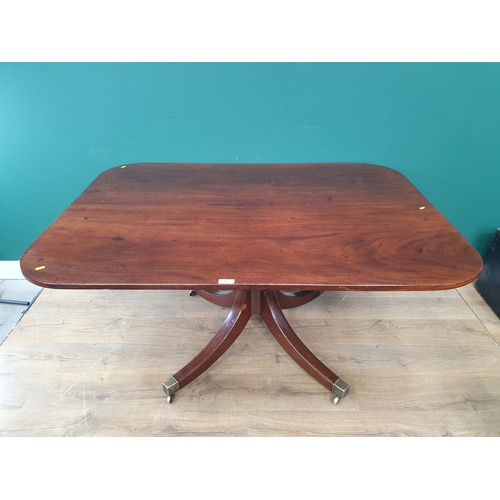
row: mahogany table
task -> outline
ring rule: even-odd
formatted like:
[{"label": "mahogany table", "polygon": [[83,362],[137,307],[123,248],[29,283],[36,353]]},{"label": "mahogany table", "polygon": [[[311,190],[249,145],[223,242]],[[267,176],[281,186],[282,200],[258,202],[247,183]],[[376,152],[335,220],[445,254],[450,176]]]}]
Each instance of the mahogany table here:
[{"label": "mahogany table", "polygon": [[233,343],[254,313],[260,315],[279,344],[306,371],[333,393],[334,404],[349,393],[349,385],[320,361],[300,340],[281,310],[306,304],[326,290],[434,290],[455,288],[468,284],[478,276],[482,267],[481,256],[401,173],[381,166],[355,163],[311,164],[185,164],[141,163],[120,166],[103,172],[27,250],[21,260],[22,271],[28,280],[42,287],[73,289],[187,289],[218,305],[231,308],[227,318],[211,341],[195,358],[162,385],[170,403],[176,393],[210,367]]}]

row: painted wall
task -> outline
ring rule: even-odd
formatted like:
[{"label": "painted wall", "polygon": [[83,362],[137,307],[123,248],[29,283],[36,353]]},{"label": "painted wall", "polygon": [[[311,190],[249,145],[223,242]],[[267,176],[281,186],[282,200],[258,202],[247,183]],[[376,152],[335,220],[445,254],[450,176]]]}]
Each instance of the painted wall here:
[{"label": "painted wall", "polygon": [[500,186],[500,64],[422,64],[418,63],[340,64],[82,64],[0,64],[0,260],[18,260],[26,248],[100,172],[116,165],[137,162],[220,162],[261,163],[284,162],[366,162],[388,166],[404,173],[482,254],[500,221],[497,192]]}]

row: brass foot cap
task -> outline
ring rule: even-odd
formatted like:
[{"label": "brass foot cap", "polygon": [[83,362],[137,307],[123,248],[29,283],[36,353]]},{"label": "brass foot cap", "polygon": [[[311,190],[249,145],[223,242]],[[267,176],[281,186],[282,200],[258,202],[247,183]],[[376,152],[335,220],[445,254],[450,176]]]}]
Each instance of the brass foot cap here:
[{"label": "brass foot cap", "polygon": [[172,376],[168,380],[164,382],[162,386],[164,391],[167,396],[173,396],[179,389],[179,384],[177,380]]},{"label": "brass foot cap", "polygon": [[340,398],[344,398],[349,392],[350,386],[345,382],[339,378],[333,385],[333,387],[332,392]]}]

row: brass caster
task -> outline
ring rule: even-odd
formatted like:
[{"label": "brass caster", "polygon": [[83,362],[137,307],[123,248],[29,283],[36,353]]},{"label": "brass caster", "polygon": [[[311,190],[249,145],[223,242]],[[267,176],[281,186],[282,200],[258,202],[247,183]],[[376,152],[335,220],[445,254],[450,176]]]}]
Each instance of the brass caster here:
[{"label": "brass caster", "polygon": [[173,377],[170,377],[167,381],[163,383],[163,390],[165,393],[167,397],[167,401],[170,405],[174,400],[175,394],[179,389],[179,384],[177,380]]},{"label": "brass caster", "polygon": [[348,384],[339,378],[333,385],[332,391],[333,393],[333,404],[336,405],[340,402],[340,399],[346,397],[349,392],[350,388]]},{"label": "brass caster", "polygon": [[192,297],[193,297],[197,295],[195,290],[192,291],[188,294]]}]

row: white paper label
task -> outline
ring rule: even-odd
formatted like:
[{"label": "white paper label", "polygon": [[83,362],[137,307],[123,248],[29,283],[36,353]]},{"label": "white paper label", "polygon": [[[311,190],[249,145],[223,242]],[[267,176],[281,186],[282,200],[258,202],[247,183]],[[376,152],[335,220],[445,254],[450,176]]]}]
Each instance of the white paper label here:
[{"label": "white paper label", "polygon": [[235,282],[235,280],[233,279],[219,279],[218,282],[218,284],[234,284]]}]

